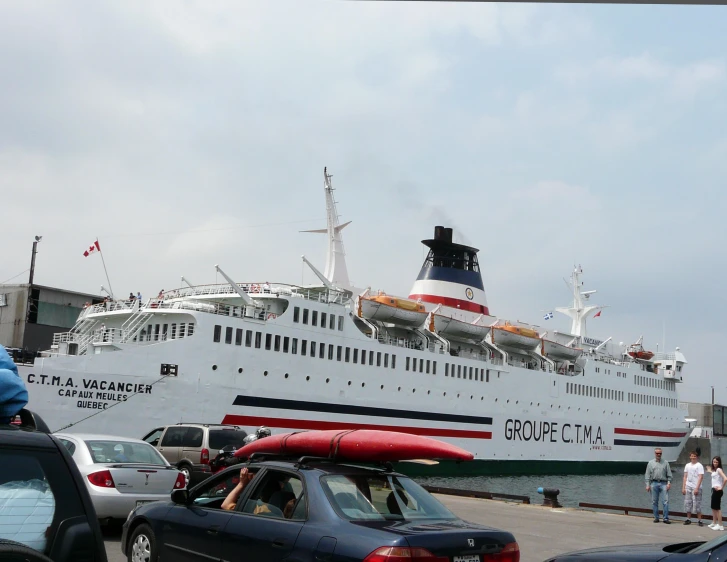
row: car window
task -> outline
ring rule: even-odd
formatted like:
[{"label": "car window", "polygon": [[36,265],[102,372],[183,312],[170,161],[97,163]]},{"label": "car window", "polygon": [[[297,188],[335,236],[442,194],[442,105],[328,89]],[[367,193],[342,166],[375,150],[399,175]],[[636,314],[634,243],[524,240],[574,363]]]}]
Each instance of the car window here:
[{"label": "car window", "polygon": [[252,493],[245,503],[242,511],[268,517],[291,519],[295,513],[296,518],[305,518],[305,505],[301,511],[298,507],[300,500],[304,501],[303,485],[300,478],[287,472],[272,470],[267,470],[263,476],[262,480],[257,483]]},{"label": "car window", "polygon": [[145,436],[143,440],[149,443],[154,446],[158,445],[159,440],[165,428],[157,428]]},{"label": "car window", "polygon": [[73,455],[76,449],[76,445],[71,441],[66,439],[59,438],[59,440],[66,448],[71,455]]},{"label": "car window", "polygon": [[182,446],[182,439],[185,432],[187,428],[181,427],[169,427],[166,431],[162,439],[161,444],[162,447],[178,447]]},{"label": "car window", "polygon": [[182,447],[191,448],[197,448],[202,446],[204,431],[202,428],[192,427],[187,427],[185,432],[182,438]]},{"label": "car window", "polygon": [[[201,488],[195,494],[193,501],[194,505],[217,509],[221,509],[222,502],[232,490],[236,487],[239,482],[239,470],[235,469],[224,473],[224,476],[213,477],[199,487]],[[250,472],[257,473],[258,468],[249,468]],[[251,485],[254,485],[255,480],[252,480]]]},{"label": "car window", "polygon": [[435,519],[457,519],[454,515],[429,493],[409,478],[383,474],[372,474],[370,475],[329,475],[322,478],[323,488],[334,508],[345,518],[355,520],[373,519],[410,520]]},{"label": "car window", "polygon": [[246,431],[230,429],[209,430],[209,448],[212,450],[218,450],[228,445],[232,445],[238,448],[244,444],[244,440],[247,435]]},{"label": "car window", "polygon": [[84,442],[88,448],[95,463],[139,463],[157,465],[165,465],[167,464],[162,456],[154,447],[147,443],[138,443],[120,440],[88,440]]},{"label": "car window", "polygon": [[48,529],[51,527],[56,509],[56,498],[47,480],[45,472],[36,458],[28,454],[18,452],[0,451],[0,539],[14,540],[42,552],[46,550]]}]

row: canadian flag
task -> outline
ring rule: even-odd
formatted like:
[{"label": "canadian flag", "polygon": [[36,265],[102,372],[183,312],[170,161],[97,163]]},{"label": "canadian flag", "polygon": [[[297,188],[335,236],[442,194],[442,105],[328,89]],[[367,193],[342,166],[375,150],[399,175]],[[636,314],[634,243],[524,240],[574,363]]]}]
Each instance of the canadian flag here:
[{"label": "canadian flag", "polygon": [[93,245],[92,245],[82,254],[86,257],[95,253],[100,252],[100,246],[98,240],[96,240]]},{"label": "canadian flag", "polygon": [[596,317],[599,317],[600,316],[602,311],[599,310],[597,314],[594,315],[594,319]]}]

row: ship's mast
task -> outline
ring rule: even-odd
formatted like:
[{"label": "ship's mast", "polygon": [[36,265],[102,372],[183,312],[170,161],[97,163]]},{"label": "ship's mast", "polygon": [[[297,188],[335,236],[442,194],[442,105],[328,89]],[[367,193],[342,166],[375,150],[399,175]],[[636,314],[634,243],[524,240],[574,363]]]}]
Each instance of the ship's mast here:
[{"label": "ship's mast", "polygon": [[327,235],[328,243],[326,264],[324,275],[333,285],[344,288],[349,288],[350,284],[345,257],[345,252],[341,232],[351,221],[340,225],[334,195],[334,190],[331,180],[331,175],[327,173],[327,168],[324,168],[324,188],[326,201],[327,229],[307,230],[302,232],[322,233]]},{"label": "ship's mast", "polygon": [[572,320],[571,334],[581,337],[586,336],[586,322],[587,318],[597,311],[602,309],[605,306],[594,305],[586,306],[585,301],[590,298],[591,294],[595,294],[597,290],[581,291],[582,285],[580,278],[583,272],[582,267],[579,265],[573,270],[569,284],[571,288],[573,297],[573,303],[571,307],[557,307],[555,310],[570,317]]}]

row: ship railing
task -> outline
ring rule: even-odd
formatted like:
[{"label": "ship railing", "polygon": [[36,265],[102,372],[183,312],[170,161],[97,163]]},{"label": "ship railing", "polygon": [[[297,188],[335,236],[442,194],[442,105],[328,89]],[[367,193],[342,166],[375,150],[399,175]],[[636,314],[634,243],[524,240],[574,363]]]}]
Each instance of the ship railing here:
[{"label": "ship railing", "polygon": [[[284,296],[291,297],[299,297],[320,302],[344,304],[349,299],[345,294],[338,291],[315,289],[309,289],[295,285],[279,283],[246,283],[237,283],[238,287],[250,295],[253,299],[258,295]],[[216,284],[200,285],[192,287],[184,287],[163,292],[161,300],[184,298],[200,296],[221,295],[237,297],[237,291],[228,283],[223,284]]]},{"label": "ship railing", "polygon": [[260,320],[267,320],[266,309],[259,307],[254,307],[238,306],[221,303],[205,302],[190,300],[184,300],[166,301],[159,299],[151,299],[142,310],[145,312],[154,312],[160,309],[167,310],[191,310],[226,316],[242,318],[252,318]]},{"label": "ship railing", "polygon": [[80,318],[93,314],[118,311],[131,311],[135,309],[136,300],[132,301],[109,301],[89,306],[83,309],[79,317]]},{"label": "ship railing", "polygon": [[676,361],[676,354],[673,352],[669,353],[665,352],[657,352],[652,359],[652,361]]}]

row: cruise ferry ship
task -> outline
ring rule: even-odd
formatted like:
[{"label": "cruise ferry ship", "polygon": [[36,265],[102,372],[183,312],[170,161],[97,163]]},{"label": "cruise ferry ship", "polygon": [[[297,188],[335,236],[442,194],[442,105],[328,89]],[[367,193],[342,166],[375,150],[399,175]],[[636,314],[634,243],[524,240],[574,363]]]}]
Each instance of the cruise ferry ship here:
[{"label": "cruise ferry ship", "polygon": [[232,423],[250,431],[263,424],[275,432],[341,428],[387,429],[442,439],[474,452],[475,461],[456,466],[460,473],[596,473],[641,470],[658,445],[668,461],[675,461],[689,436],[676,394],[687,361],[680,350],[656,353],[644,349],[642,339],[630,347],[586,334],[586,323],[604,307],[591,303],[595,290],[584,290],[582,267],[575,267],[570,275],[571,303],[555,310],[571,318],[569,332],[545,331],[539,325],[513,321],[490,311],[478,262],[478,248],[453,242],[452,229],[435,225],[433,238],[421,241],[429,251],[407,297],[353,287],[348,278],[342,232],[346,224],[339,223],[331,176],[324,170],[327,228],[311,232],[325,233],[329,245],[324,273],[303,257],[320,282],[311,285],[232,280],[219,266],[214,266],[227,283],[181,287],[145,301],[113,301],[86,307],[70,332],[56,334],[52,348],[20,371],[30,391],[29,407],[39,412],[53,430],[86,431],[141,437],[158,426],[179,422]]}]

